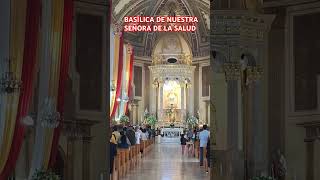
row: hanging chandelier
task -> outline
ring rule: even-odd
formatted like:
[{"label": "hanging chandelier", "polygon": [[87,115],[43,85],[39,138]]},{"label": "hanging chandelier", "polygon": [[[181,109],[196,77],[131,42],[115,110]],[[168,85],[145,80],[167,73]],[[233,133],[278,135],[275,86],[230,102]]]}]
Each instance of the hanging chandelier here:
[{"label": "hanging chandelier", "polygon": [[11,93],[19,92],[21,88],[22,84],[22,81],[18,79],[15,75],[11,70],[11,60],[9,59],[7,59],[8,63],[8,70],[2,74],[2,76],[0,80],[0,89],[2,93],[13,94]]},{"label": "hanging chandelier", "polygon": [[51,98],[47,98],[44,103],[43,109],[40,112],[40,118],[41,126],[47,128],[57,128],[59,124],[61,118],[60,113],[55,110],[54,104],[52,99]]}]

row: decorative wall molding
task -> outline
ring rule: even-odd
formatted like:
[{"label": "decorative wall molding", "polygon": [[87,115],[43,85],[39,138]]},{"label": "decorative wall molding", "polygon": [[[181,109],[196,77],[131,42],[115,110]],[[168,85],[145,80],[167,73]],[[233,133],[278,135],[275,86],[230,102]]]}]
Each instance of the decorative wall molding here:
[{"label": "decorative wall molding", "polygon": [[196,67],[182,64],[178,64],[180,65],[163,65],[149,66],[149,68],[152,73],[153,78],[160,77],[177,78],[181,79],[182,78],[193,78],[193,74],[195,70]]}]

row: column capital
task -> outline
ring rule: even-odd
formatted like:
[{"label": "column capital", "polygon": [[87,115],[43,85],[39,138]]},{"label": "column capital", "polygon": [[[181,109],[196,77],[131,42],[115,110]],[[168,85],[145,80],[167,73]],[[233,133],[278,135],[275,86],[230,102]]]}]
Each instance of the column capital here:
[{"label": "column capital", "polygon": [[225,77],[227,81],[236,80],[240,80],[241,72],[241,68],[240,63],[234,62],[227,62],[229,63],[224,63],[223,67],[225,72]]}]

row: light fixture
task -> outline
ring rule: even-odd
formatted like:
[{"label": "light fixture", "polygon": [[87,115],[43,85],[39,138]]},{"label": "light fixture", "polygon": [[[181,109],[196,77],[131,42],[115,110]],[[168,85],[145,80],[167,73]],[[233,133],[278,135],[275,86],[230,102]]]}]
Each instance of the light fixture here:
[{"label": "light fixture", "polygon": [[190,88],[192,86],[191,81],[189,78],[185,78],[185,80],[186,88]]},{"label": "light fixture", "polygon": [[111,84],[111,88],[110,86],[112,92],[116,91],[116,87],[115,80],[112,80]]},{"label": "light fixture", "polygon": [[11,60],[9,59],[7,59],[8,63],[8,70],[2,74],[2,76],[0,80],[0,89],[2,93],[6,93],[9,94],[20,91],[22,83],[22,81],[17,78],[16,78],[15,74],[11,71]]},{"label": "light fixture", "polygon": [[156,78],[153,82],[153,86],[154,88],[158,88],[159,86],[158,78],[157,80]]}]

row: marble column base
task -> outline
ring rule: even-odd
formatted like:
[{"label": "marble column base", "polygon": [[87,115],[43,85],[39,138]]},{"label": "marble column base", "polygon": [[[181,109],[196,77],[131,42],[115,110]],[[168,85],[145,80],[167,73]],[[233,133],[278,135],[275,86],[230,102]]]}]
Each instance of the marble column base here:
[{"label": "marble column base", "polygon": [[214,153],[214,172],[212,176],[213,179],[226,180],[243,180],[244,178],[244,159],[243,152],[241,152],[237,150],[228,150],[230,151],[215,150]]}]

